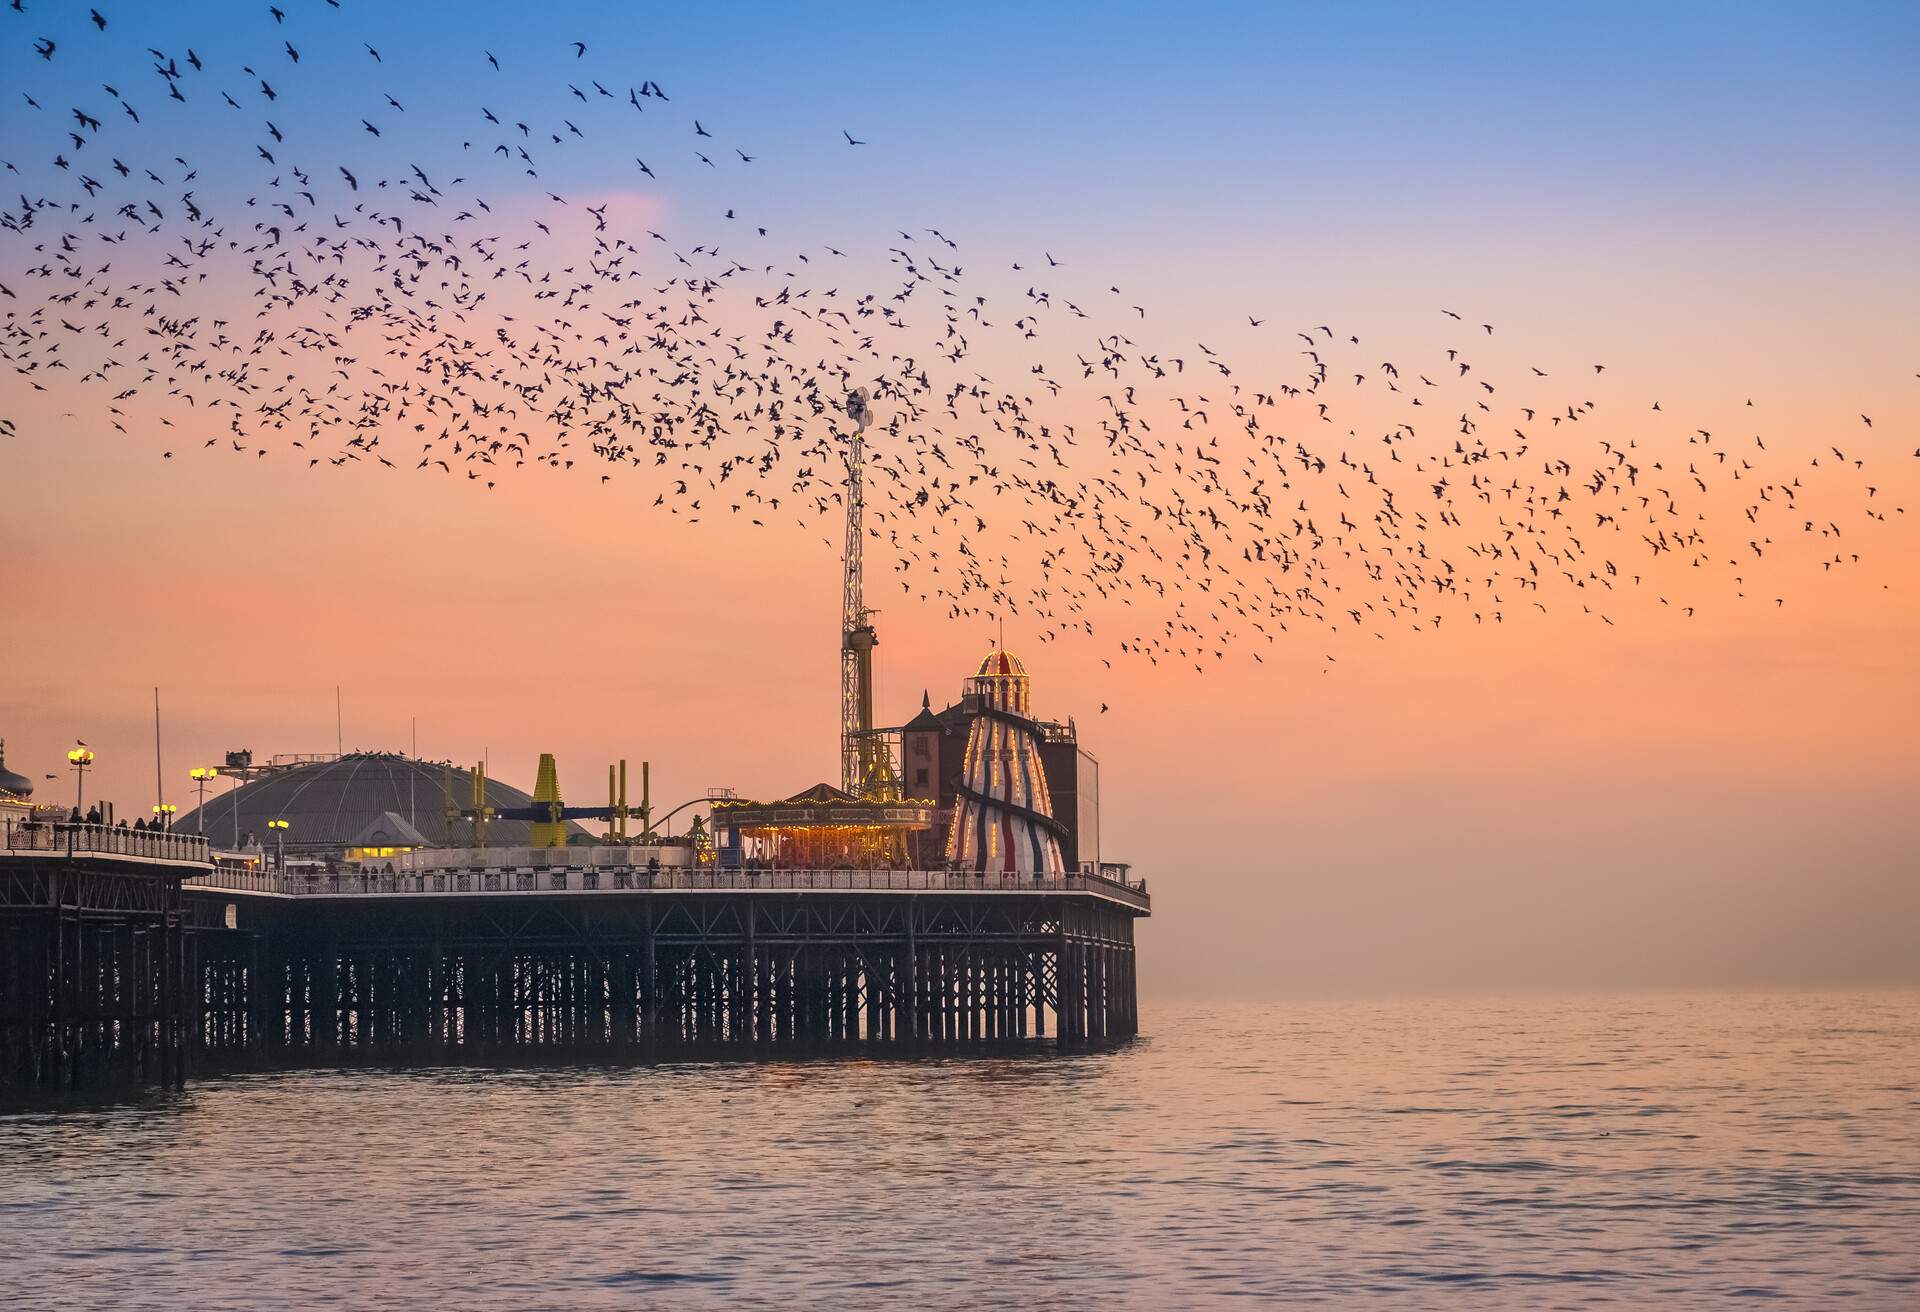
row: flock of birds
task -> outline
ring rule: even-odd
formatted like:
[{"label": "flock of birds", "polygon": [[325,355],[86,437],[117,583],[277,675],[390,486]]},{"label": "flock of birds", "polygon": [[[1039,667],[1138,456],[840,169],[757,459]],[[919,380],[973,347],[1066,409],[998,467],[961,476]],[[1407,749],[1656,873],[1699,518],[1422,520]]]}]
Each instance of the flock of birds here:
[{"label": "flock of birds", "polygon": [[[845,396],[865,386],[884,420],[867,434],[868,561],[886,560],[902,592],[962,619],[1016,618],[1042,640],[1098,635],[1114,656],[1199,668],[1303,634],[1405,635],[1567,604],[1608,623],[1636,592],[1688,616],[1707,594],[1785,604],[1763,581],[1776,553],[1798,552],[1835,570],[1858,562],[1856,540],[1903,509],[1882,497],[1870,416],[1815,457],[1770,454],[1761,435],[1699,429],[1660,410],[1605,414],[1593,399],[1605,366],[1509,379],[1480,358],[1496,328],[1436,308],[1451,346],[1399,362],[1326,323],[1284,330],[1246,316],[1264,349],[1249,363],[1200,342],[1154,342],[1146,306],[1049,251],[982,276],[943,230],[904,229],[865,265],[842,245],[779,252],[770,225],[746,217],[758,155],[726,145],[660,82],[598,68],[592,41],[555,42],[559,74],[541,102],[512,103],[496,52],[449,45],[433,57],[471,62],[470,139],[411,143],[405,88],[388,92],[407,63],[361,41],[357,68],[302,57],[316,24],[343,21],[339,0],[282,1],[232,25],[261,37],[252,59],[215,61],[183,33],[102,82],[58,77],[76,42],[105,38],[118,16],[67,11],[45,36],[33,5],[11,0],[10,64],[37,69],[0,151],[15,199],[0,207],[0,357],[15,379],[7,404],[31,391],[162,443],[161,458],[207,449],[243,459],[290,457],[309,470],[368,463],[491,487],[513,470],[540,465],[646,479],[656,510],[690,520],[838,526],[847,482]],[[667,186],[674,168],[726,170],[744,197],[706,232],[678,240],[556,191],[546,178],[588,155],[619,190]],[[254,153],[199,178],[207,114],[249,127]],[[295,88],[323,99],[362,146],[350,156],[307,115],[275,112]],[[869,138],[841,128],[829,148],[858,151]],[[27,437],[16,415],[0,414],[0,441]]]}]

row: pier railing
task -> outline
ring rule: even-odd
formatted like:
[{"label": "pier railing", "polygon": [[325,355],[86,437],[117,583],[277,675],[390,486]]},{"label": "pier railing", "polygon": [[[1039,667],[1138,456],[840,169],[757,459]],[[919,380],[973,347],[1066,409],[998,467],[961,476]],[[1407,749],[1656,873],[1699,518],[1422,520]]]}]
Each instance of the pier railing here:
[{"label": "pier railing", "polygon": [[424,848],[398,854],[390,860],[396,875],[430,875],[464,869],[546,870],[563,868],[604,871],[647,868],[650,858],[663,868],[677,869],[692,858],[690,850],[684,847],[607,844],[555,847]]},{"label": "pier railing", "polygon": [[936,870],[778,870],[647,868],[584,869],[570,866],[533,870],[504,868],[448,869],[424,873],[314,872],[223,868],[188,881],[192,886],[299,897],[394,895],[404,896],[503,893],[595,893],[663,891],[866,891],[1007,893],[1084,892],[1099,894],[1146,911],[1149,905],[1145,880],[1118,880],[1088,873],[1049,878]]},{"label": "pier railing", "polygon": [[155,829],[143,830],[85,823],[17,821],[9,819],[5,825],[0,855],[58,854],[70,858],[133,858],[157,862],[203,865],[211,865],[209,840],[201,835]]}]

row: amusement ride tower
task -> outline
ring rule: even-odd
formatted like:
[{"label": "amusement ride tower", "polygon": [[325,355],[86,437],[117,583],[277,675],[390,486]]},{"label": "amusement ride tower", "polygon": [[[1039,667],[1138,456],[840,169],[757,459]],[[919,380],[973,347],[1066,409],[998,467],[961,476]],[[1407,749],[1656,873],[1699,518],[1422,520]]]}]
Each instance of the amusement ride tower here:
[{"label": "amusement ride tower", "polygon": [[848,446],[847,524],[844,553],[842,635],[842,789],[850,795],[871,800],[897,800],[902,793],[887,741],[874,731],[873,702],[873,650],[878,641],[869,610],[864,606],[862,578],[864,496],[863,492],[864,430],[870,419],[867,389],[859,388],[847,395],[846,414],[853,427]]}]

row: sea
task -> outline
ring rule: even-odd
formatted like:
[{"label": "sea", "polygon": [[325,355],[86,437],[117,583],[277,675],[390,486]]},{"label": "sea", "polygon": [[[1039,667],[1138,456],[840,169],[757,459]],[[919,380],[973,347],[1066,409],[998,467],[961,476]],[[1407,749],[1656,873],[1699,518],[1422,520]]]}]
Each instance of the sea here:
[{"label": "sea", "polygon": [[1143,1038],[1117,1051],[926,1058],[853,1057],[542,1068],[323,1069],[200,1077],[185,1091],[0,1111],[0,1308],[1156,1308],[1302,1306],[1370,1308],[1920,1308],[1920,992],[1806,992],[1156,1004],[1143,998]]}]

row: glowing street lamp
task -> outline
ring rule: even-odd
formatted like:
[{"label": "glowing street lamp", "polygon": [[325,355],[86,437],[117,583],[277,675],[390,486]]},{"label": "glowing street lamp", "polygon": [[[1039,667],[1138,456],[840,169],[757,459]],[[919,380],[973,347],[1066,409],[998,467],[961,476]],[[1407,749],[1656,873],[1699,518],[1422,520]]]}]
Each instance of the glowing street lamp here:
[{"label": "glowing street lamp", "polygon": [[177,806],[172,804],[157,804],[151,808],[155,818],[155,823],[163,830],[171,830],[172,817],[177,811]]},{"label": "glowing street lamp", "polygon": [[76,775],[76,812],[84,809],[84,772],[95,762],[95,754],[88,748],[81,746],[68,751],[67,758]]},{"label": "glowing street lamp", "polygon": [[284,845],[285,833],[289,827],[289,822],[281,817],[267,821],[267,827],[274,832],[276,840],[276,862],[279,869],[284,873],[285,868]]},{"label": "glowing street lamp", "polygon": [[213,767],[194,767],[189,772],[198,793],[198,803],[196,809],[196,831],[204,835],[204,804],[207,785],[219,775],[218,769]]}]

